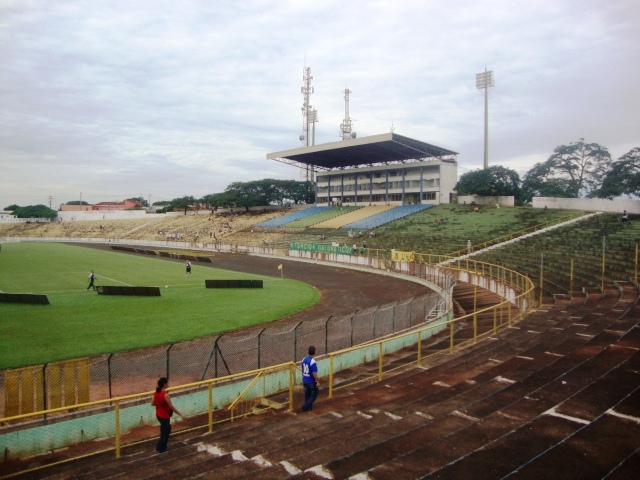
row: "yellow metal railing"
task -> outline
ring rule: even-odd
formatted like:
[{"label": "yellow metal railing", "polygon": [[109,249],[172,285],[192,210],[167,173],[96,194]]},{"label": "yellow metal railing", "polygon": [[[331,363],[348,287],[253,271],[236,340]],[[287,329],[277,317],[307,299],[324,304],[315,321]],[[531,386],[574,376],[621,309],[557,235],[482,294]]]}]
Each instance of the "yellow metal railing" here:
[{"label": "yellow metal railing", "polygon": [[[517,281],[513,281],[513,285],[521,285],[525,287],[515,298],[503,301],[497,304],[442,323],[433,323],[405,333],[388,338],[349,348],[328,354],[329,360],[329,397],[332,397],[334,390],[345,388],[362,382],[382,380],[383,376],[396,370],[406,368],[409,364],[421,365],[425,358],[446,353],[452,353],[456,350],[477,342],[484,337],[496,334],[501,327],[510,326],[517,320],[534,308],[534,283],[526,277],[516,274],[524,278]],[[348,356],[364,349],[378,352],[377,365],[369,376],[362,376],[356,380],[350,381],[342,381],[339,387],[334,387],[335,377],[337,370],[336,365],[340,357]],[[405,362],[394,360],[392,367],[389,363],[385,371],[384,364],[384,345],[403,338],[417,335],[417,349],[413,360],[408,356]],[[448,330],[449,341],[446,349],[437,350],[428,355],[423,355],[423,344],[425,339],[432,338],[434,332]],[[472,324],[472,334],[470,338],[456,342],[456,332],[461,330],[457,328],[467,322]],[[479,316],[493,318],[489,325],[484,325],[484,331],[480,332],[478,321]],[[477,293],[477,289],[474,289],[474,305]],[[439,341],[443,338],[438,336]]]}]

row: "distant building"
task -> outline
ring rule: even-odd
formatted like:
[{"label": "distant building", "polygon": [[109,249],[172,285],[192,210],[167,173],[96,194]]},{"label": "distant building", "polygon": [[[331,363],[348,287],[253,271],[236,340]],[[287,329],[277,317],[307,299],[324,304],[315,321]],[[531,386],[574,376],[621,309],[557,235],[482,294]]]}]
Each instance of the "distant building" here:
[{"label": "distant building", "polygon": [[131,200],[126,200],[122,202],[102,202],[92,205],[60,205],[60,211],[87,212],[94,212],[117,211],[127,210],[133,208],[137,208],[141,207],[141,203]]}]

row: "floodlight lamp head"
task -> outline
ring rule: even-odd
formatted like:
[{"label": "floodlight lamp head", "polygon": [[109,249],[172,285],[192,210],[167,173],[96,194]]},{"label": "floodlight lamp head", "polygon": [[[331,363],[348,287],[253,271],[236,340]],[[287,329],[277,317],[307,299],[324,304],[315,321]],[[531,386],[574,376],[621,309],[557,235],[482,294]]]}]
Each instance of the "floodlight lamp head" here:
[{"label": "floodlight lamp head", "polygon": [[493,71],[487,71],[476,74],[476,87],[479,89],[483,89],[495,86],[493,75]]}]

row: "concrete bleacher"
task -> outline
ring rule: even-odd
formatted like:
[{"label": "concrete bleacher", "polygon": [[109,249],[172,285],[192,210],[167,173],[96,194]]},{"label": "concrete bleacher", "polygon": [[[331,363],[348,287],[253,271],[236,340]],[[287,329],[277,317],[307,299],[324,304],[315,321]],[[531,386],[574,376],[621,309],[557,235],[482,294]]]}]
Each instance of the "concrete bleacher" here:
[{"label": "concrete bleacher", "polygon": [[327,207],[311,206],[303,209],[294,211],[285,215],[255,224],[255,227],[270,228],[275,228],[280,227],[294,221],[319,213],[331,208],[333,207]]},{"label": "concrete bleacher", "polygon": [[433,207],[435,205],[425,204],[411,204],[409,205],[402,205],[393,208],[343,226],[342,228],[361,230],[370,230],[413,214]]},{"label": "concrete bleacher", "polygon": [[341,228],[349,224],[394,208],[390,206],[367,206],[346,213],[337,217],[313,225],[309,228],[330,229]]},{"label": "concrete bleacher", "polygon": [[330,208],[319,213],[291,222],[286,225],[287,228],[307,228],[330,219],[337,217],[358,209],[362,207],[350,206],[342,206],[344,207]]},{"label": "concrete bleacher", "polygon": [[[600,214],[566,226],[560,229],[525,238],[521,238],[497,249],[480,252],[474,259],[498,264],[517,269],[520,273],[527,274],[532,278],[539,278],[541,265],[544,264],[543,277],[545,295],[569,294],[572,287],[570,275],[573,272],[573,291],[579,291],[583,288],[600,288],[602,284],[602,267],[604,259],[606,277],[605,282],[608,286],[614,281],[628,281],[633,272],[629,267],[635,256],[635,244],[640,235],[640,226],[632,222],[628,224],[620,224],[615,215]],[[571,270],[571,260],[573,260],[573,270]]]}]

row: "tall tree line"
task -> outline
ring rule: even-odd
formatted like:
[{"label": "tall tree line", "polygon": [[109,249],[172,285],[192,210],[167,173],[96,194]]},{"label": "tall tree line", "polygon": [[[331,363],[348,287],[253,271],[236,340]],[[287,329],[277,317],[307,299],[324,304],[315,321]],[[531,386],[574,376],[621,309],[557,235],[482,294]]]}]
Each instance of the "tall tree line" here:
[{"label": "tall tree line", "polygon": [[500,166],[493,166],[486,169],[470,171],[461,176],[455,188],[459,195],[475,194],[485,196],[514,196],[516,204],[529,204],[534,196],[573,198],[612,198],[625,195],[640,196],[640,147],[634,148],[614,161],[606,148],[596,143],[587,143],[583,138],[578,141],[567,145],[558,146],[546,161],[535,164],[521,179],[516,171]]}]

